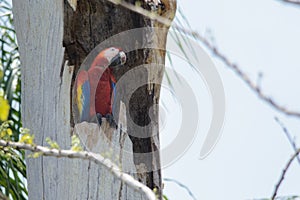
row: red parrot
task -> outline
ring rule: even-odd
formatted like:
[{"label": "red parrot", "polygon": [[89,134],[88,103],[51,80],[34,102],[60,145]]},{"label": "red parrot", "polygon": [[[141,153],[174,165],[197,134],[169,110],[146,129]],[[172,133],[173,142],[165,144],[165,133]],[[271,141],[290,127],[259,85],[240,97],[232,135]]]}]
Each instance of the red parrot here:
[{"label": "red parrot", "polygon": [[117,127],[112,114],[112,107],[114,88],[116,81],[115,77],[112,73],[112,69],[123,65],[126,61],[126,54],[119,48],[111,47],[102,51],[96,56],[91,65],[88,71],[82,70],[78,73],[76,81],[75,90],[75,94],[77,107],[79,114],[79,121],[89,121],[96,116],[100,126],[102,122],[102,117],[106,118],[112,127]]}]

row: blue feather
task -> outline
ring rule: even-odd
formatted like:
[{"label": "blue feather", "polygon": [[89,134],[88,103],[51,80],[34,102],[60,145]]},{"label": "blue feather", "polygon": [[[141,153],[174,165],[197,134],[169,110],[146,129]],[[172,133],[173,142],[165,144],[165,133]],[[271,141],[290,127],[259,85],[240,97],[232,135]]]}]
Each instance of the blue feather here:
[{"label": "blue feather", "polygon": [[115,109],[116,105],[116,100],[115,102],[116,96],[116,84],[113,82],[111,82],[112,92],[112,98],[113,100],[112,104],[113,102],[112,107],[112,113],[114,114]]}]

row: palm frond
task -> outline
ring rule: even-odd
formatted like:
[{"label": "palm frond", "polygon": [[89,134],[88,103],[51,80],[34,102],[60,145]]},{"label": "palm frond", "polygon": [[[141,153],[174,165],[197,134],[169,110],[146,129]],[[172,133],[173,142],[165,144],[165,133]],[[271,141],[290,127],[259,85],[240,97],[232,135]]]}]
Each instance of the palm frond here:
[{"label": "palm frond", "polygon": [[[22,128],[20,107],[21,103],[21,92],[20,69],[20,63],[15,31],[12,23],[13,21],[13,17],[11,9],[11,6],[7,0],[0,0],[0,94],[9,102],[10,108],[8,118],[12,123],[10,127],[13,133],[11,137],[12,141],[18,141],[20,132],[19,129]],[[9,150],[2,148],[0,151],[0,192],[2,196],[4,195],[15,200],[23,200],[27,199],[26,170],[24,151],[18,150]]]}]

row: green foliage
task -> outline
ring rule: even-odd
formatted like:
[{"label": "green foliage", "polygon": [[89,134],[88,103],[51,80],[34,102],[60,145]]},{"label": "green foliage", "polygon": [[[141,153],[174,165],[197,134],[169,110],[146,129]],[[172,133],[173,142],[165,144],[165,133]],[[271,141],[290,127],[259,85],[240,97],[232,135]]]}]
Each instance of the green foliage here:
[{"label": "green foliage", "polygon": [[35,145],[34,142],[34,135],[32,134],[30,134],[30,130],[26,128],[20,128],[20,131],[21,137],[19,141],[21,143],[33,145]]},{"label": "green foliage", "polygon": [[[21,124],[21,114],[20,112],[21,96],[20,67],[20,63],[18,50],[14,28],[12,24],[13,18],[11,10],[11,5],[5,0],[0,0],[0,109],[1,139],[16,141],[19,141]],[[16,150],[5,147],[0,149],[0,195],[2,199],[3,194],[11,199],[27,199],[26,176],[25,154],[23,150]],[[3,122],[7,120],[9,122]]]},{"label": "green foliage", "polygon": [[76,151],[78,152],[83,150],[83,149],[80,143],[80,139],[75,135],[72,135],[71,140],[71,149],[72,151]]},{"label": "green foliage", "polygon": [[[0,172],[1,175],[0,182],[1,189],[0,194],[3,193],[8,196],[12,199],[26,199],[27,195],[26,182],[25,184],[24,177],[26,177],[26,167],[24,161],[24,155],[21,154],[21,152],[9,147],[0,147],[0,155],[1,159]],[[13,126],[13,121],[5,121],[0,126],[0,139],[8,141],[12,140],[12,135],[13,137],[11,126]]]},{"label": "green foliage", "polygon": [[10,107],[9,103],[7,99],[5,99],[3,91],[1,91],[0,94],[0,121],[6,121],[8,119],[8,115],[10,110]]},{"label": "green foliage", "polygon": [[163,195],[163,200],[169,200],[167,196],[165,195]]},{"label": "green foliage", "polygon": [[21,123],[20,106],[21,100],[20,65],[19,55],[16,41],[16,37],[13,25],[12,24],[12,17],[11,8],[6,0],[0,0],[0,92],[1,96],[8,101],[10,108],[8,118],[8,120],[13,120],[14,124],[12,127],[13,135],[12,139],[15,141],[19,141],[19,129],[22,125]]},{"label": "green foliage", "polygon": [[0,139],[5,140],[7,141],[11,139],[12,134],[12,130],[8,127],[11,127],[9,126],[14,124],[13,123],[12,121],[7,121],[3,122],[0,126]]},{"label": "green foliage", "polygon": [[47,136],[46,141],[49,145],[51,147],[49,148],[56,149],[60,149],[60,148],[57,142],[56,142],[52,140],[48,137]]}]

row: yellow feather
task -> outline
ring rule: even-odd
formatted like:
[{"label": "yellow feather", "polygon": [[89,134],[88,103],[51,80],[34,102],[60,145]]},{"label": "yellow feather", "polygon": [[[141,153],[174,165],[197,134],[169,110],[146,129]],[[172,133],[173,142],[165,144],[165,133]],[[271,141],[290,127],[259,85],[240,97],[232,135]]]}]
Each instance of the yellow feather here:
[{"label": "yellow feather", "polygon": [[81,87],[77,87],[77,106],[80,114],[81,112],[82,114],[83,107],[81,99],[82,97],[82,88]]}]

